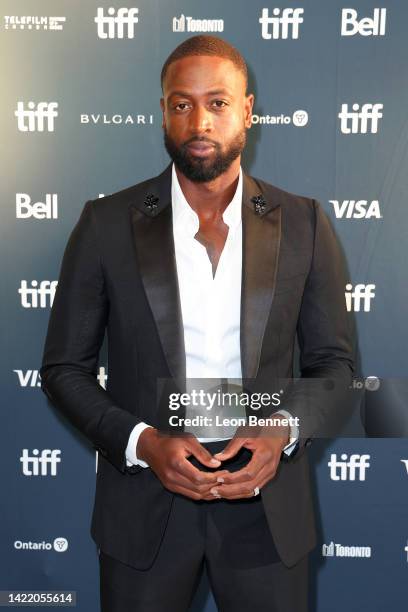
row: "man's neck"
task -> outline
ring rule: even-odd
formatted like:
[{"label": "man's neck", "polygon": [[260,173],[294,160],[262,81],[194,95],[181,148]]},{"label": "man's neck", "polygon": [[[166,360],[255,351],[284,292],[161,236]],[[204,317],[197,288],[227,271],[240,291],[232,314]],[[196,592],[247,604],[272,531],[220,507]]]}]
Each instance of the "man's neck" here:
[{"label": "man's neck", "polygon": [[226,208],[231,201],[237,188],[240,168],[240,155],[223,174],[211,181],[202,183],[191,181],[175,166],[177,177],[183,193],[188,203],[197,214],[200,219],[208,221],[213,220],[222,216]]}]

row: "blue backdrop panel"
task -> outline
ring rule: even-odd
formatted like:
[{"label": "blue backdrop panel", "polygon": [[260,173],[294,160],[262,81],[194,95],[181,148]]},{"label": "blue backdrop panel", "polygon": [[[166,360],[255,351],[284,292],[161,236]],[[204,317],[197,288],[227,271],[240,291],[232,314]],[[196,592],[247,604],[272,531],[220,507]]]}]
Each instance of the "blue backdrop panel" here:
[{"label": "blue backdrop panel", "polygon": [[[2,1],[1,18],[2,93],[1,202],[2,287],[1,316],[4,345],[1,355],[2,410],[1,453],[0,590],[77,591],[77,610],[91,612],[99,610],[97,551],[89,533],[95,483],[96,459],[92,447],[57,414],[40,390],[38,374],[51,303],[65,244],[86,200],[117,191],[159,173],[169,161],[162,143],[159,75],[164,60],[175,46],[191,35],[211,31],[236,45],[248,62],[251,89],[255,94],[254,116],[243,161],[246,172],[293,192],[317,198],[330,217],[345,253],[350,275],[344,295],[358,329],[358,375],[375,377],[383,392],[381,405],[385,413],[398,403],[406,417],[404,382],[407,370],[406,284],[408,96],[406,29],[408,6],[396,0],[371,1],[313,0],[306,2],[223,1],[139,0],[136,5],[113,1]],[[406,439],[365,439],[361,423],[361,437],[316,442],[311,448],[320,543],[312,555],[311,609],[319,612],[382,611],[407,607],[408,535],[408,451]],[[204,576],[194,604],[195,612],[216,610]],[[100,384],[106,384],[107,367],[105,346],[100,357]]]}]

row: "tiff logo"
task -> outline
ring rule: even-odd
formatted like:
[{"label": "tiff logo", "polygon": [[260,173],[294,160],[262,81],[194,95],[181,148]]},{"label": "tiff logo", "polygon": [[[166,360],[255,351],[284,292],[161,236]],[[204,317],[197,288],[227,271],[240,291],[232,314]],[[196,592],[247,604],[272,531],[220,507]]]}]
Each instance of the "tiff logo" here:
[{"label": "tiff logo", "polygon": [[363,312],[369,312],[371,308],[371,301],[375,296],[375,284],[356,284],[353,291],[353,285],[349,283],[345,286],[346,290],[345,295],[347,312],[360,312],[363,304]]},{"label": "tiff logo", "polygon": [[14,113],[17,118],[17,126],[19,131],[28,132],[36,131],[40,132],[47,131],[51,132],[54,131],[54,120],[58,115],[58,102],[39,102],[36,106],[33,100],[27,103],[28,110],[24,110],[24,101],[18,101],[17,105],[17,109]]},{"label": "tiff logo", "polygon": [[23,449],[20,459],[22,466],[22,473],[26,476],[49,476],[47,475],[56,476],[57,474],[57,464],[61,462],[61,457],[60,459],[61,451],[58,449],[45,449],[40,452],[38,449],[33,449],[32,455],[29,455],[28,449]]},{"label": "tiff logo", "polygon": [[39,283],[36,279],[31,281],[31,287],[28,287],[28,284],[26,280],[22,280],[18,292],[21,296],[21,304],[23,308],[45,308],[49,306],[52,306],[58,281],[52,281],[44,280]]},{"label": "tiff logo", "polygon": [[16,193],[16,219],[26,219],[32,217],[39,219],[58,219],[58,207],[57,194],[46,194],[44,203],[40,202],[31,203],[31,199],[29,195],[24,193]]},{"label": "tiff logo", "polygon": [[[299,39],[299,27],[303,20],[302,16],[304,12],[304,8],[285,8],[282,10],[279,8],[274,8],[272,12],[274,17],[269,17],[269,8],[262,8],[262,15],[259,19],[259,23],[261,24],[261,34],[263,39],[289,39],[289,28],[290,30],[292,39]],[[270,31],[270,25],[271,26],[272,34]]]},{"label": "tiff logo", "polygon": [[370,133],[377,133],[379,120],[383,117],[382,111],[383,109],[383,104],[373,104],[367,103],[362,105],[360,111],[360,105],[356,103],[352,105],[352,111],[348,110],[348,104],[342,104],[341,111],[338,115],[340,122],[340,126],[341,132],[345,134],[356,133],[366,134],[368,131],[369,126],[370,128]]},{"label": "tiff logo", "polygon": [[379,200],[374,200],[370,202],[363,200],[345,200],[341,201],[335,200],[328,200],[333,206],[336,218],[349,218],[360,219],[364,218],[367,219],[374,217],[378,219],[383,218],[380,211]]},{"label": "tiff logo", "polygon": [[328,464],[330,471],[330,479],[336,481],[355,481],[357,475],[359,481],[364,481],[366,476],[366,470],[370,467],[370,463],[367,461],[370,459],[370,455],[363,454],[365,455],[351,454],[349,460],[347,454],[343,453],[341,456],[341,460],[338,460],[336,454],[331,454],[331,458]]},{"label": "tiff logo", "polygon": [[103,7],[98,7],[97,12],[97,16],[93,19],[97,25],[97,33],[99,38],[104,39],[112,39],[117,38],[121,39],[125,37],[125,24],[127,29],[126,37],[130,39],[134,38],[134,26],[139,20],[137,16],[139,9],[137,8],[118,8],[116,16],[115,15],[116,9],[111,7],[107,10],[108,16],[104,16],[104,11]]},{"label": "tiff logo", "polygon": [[342,9],[341,30],[341,36],[353,36],[357,34],[367,37],[368,36],[385,36],[386,20],[386,8],[374,8],[372,19],[368,17],[362,18],[359,22],[357,10],[349,8]]}]

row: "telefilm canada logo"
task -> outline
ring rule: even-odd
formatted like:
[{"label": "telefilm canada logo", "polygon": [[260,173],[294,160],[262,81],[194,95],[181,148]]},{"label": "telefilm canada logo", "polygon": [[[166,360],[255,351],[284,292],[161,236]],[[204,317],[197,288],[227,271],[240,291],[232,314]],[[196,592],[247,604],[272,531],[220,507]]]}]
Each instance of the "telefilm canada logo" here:
[{"label": "telefilm canada logo", "polygon": [[7,30],[31,30],[54,31],[60,31],[62,30],[67,17],[61,16],[41,16],[23,15],[19,16],[15,15],[4,16],[4,28]]},{"label": "telefilm canada logo", "polygon": [[172,22],[172,32],[190,32],[199,33],[224,32],[224,19],[196,19],[192,17],[181,14],[180,17],[173,17]]},{"label": "telefilm canada logo", "polygon": [[294,111],[291,115],[282,114],[278,115],[264,115],[252,114],[251,120],[253,125],[283,126],[292,125],[296,127],[304,127],[308,124],[309,118],[307,111],[299,109]]}]

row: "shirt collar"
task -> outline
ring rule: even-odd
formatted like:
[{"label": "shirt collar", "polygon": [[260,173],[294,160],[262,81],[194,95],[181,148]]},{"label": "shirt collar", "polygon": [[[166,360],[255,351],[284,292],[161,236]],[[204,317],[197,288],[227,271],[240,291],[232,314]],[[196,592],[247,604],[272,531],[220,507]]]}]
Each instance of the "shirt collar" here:
[{"label": "shirt collar", "polygon": [[[172,167],[171,198],[172,202],[173,226],[176,230],[181,228],[185,228],[194,235],[198,230],[199,226],[199,219],[197,214],[188,203],[184,195],[180,186],[175,168],[175,164],[173,162]],[[223,220],[231,229],[235,229],[241,221],[242,193],[243,183],[242,168],[240,165],[238,182],[236,190],[232,199],[226,208],[223,214]]]}]

